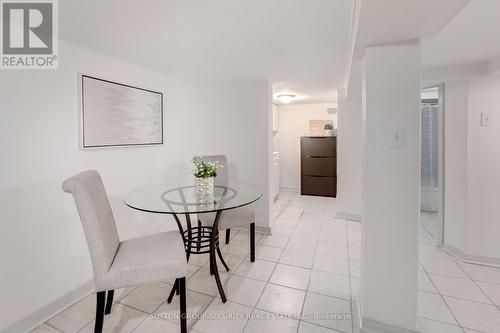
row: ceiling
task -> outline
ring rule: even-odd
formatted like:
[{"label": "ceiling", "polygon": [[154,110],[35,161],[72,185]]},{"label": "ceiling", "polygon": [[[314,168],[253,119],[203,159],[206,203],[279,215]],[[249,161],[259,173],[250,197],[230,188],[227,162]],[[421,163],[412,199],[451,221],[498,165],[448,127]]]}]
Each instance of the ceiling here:
[{"label": "ceiling", "polygon": [[[436,46],[445,43],[456,43],[457,36],[445,36],[441,41],[437,40],[446,29],[455,24],[455,17],[462,14],[463,9],[468,9],[468,5],[471,0],[357,0],[354,13],[354,17],[356,29],[352,30],[349,43],[350,47],[350,65],[346,85],[350,94],[359,94],[361,90],[361,70],[364,51],[366,46],[388,44],[417,39],[422,40],[423,65],[428,66],[427,59],[429,47],[429,41],[437,39]],[[453,61],[455,55],[450,52],[442,57],[443,61]],[[500,0],[472,0],[480,5],[486,1],[496,1],[500,3]]]},{"label": "ceiling", "polygon": [[275,94],[286,92],[296,93],[298,102],[331,102],[336,100],[336,89],[343,86],[345,72],[352,0],[192,0],[188,1],[168,0],[151,0],[147,2],[134,0],[67,0],[59,2],[60,20],[60,37],[123,59],[147,66],[167,74],[199,80],[233,77],[264,78],[275,84]]},{"label": "ceiling", "polygon": [[471,0],[362,0],[358,0],[356,8],[356,13],[358,17],[357,29],[351,37],[354,41],[351,44],[354,49],[354,57],[358,59],[362,57],[364,48],[371,45],[378,45],[431,37],[439,33],[467,4]]},{"label": "ceiling", "polygon": [[149,67],[167,74],[197,81],[232,78],[256,78],[269,80],[273,85],[274,94],[291,93],[298,95],[294,103],[336,102],[337,89],[345,87],[346,68],[351,60],[358,64],[365,46],[418,38],[422,39],[422,61],[425,68],[479,62],[500,56],[500,45],[495,35],[500,29],[500,0],[357,0],[356,21],[352,23],[354,0],[185,0],[149,0],[145,6],[143,1],[129,0],[66,0],[59,2],[60,20],[60,34],[62,38],[123,59]]},{"label": "ceiling", "polygon": [[357,10],[359,17],[358,27],[354,39],[354,63],[361,58],[364,47],[370,45],[389,43],[400,40],[419,38],[422,40],[422,66],[427,69],[441,67],[479,63],[500,57],[500,43],[497,36],[500,29],[500,0],[421,0],[417,1],[409,0],[362,0]]},{"label": "ceiling", "polygon": [[472,0],[438,35],[430,39],[424,40],[423,45],[423,63],[424,67],[435,67],[464,64],[473,63],[492,59],[500,56],[500,42],[498,36],[498,32],[500,32],[500,0]]}]

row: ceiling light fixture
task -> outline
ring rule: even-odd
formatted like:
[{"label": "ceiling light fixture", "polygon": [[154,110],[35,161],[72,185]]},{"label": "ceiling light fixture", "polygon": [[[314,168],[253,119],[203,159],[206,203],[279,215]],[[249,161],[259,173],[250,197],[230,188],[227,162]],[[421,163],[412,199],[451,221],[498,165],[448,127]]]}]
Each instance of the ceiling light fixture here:
[{"label": "ceiling light fixture", "polygon": [[281,94],[276,96],[281,103],[286,104],[287,104],[291,102],[295,99],[296,95],[294,94]]}]

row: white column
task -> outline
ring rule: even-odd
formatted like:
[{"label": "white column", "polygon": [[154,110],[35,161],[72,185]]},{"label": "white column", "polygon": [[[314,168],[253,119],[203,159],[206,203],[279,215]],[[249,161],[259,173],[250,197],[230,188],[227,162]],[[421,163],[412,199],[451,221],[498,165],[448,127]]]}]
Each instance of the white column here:
[{"label": "white column", "polygon": [[362,206],[363,212],[362,267],[360,286],[360,300],[362,320],[362,332],[417,332],[418,275],[418,228],[420,200],[420,47],[418,40],[401,43],[379,46],[367,47],[364,58],[363,79],[363,168],[362,186],[363,190]]},{"label": "white column", "polygon": [[338,178],[337,183],[337,210],[336,214],[338,218],[345,218],[357,221],[361,221],[361,197],[362,143],[362,102],[361,91],[356,93],[352,93],[348,96],[345,95],[345,90],[340,90],[338,95],[338,115],[337,150],[338,154],[337,159]]}]

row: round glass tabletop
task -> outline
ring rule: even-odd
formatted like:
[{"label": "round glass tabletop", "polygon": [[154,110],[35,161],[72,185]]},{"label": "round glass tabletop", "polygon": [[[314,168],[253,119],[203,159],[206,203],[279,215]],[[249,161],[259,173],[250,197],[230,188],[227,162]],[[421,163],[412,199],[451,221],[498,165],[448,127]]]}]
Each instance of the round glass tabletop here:
[{"label": "round glass tabletop", "polygon": [[175,181],[146,186],[135,190],[125,195],[124,200],[125,204],[130,207],[138,210],[155,213],[172,214],[197,213],[202,213],[213,212],[241,207],[252,203],[261,198],[263,194],[261,189],[253,184],[242,182],[230,182],[224,185],[215,185],[214,194],[198,194],[195,190],[194,179],[187,179],[185,180]]}]

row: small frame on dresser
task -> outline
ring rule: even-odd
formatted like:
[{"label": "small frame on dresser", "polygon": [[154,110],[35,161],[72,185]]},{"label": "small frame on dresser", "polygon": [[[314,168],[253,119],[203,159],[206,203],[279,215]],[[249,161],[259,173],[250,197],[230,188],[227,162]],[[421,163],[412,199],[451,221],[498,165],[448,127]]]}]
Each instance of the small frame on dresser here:
[{"label": "small frame on dresser", "polygon": [[81,74],[80,79],[81,98],[80,115],[81,149],[86,149],[110,147],[142,146],[163,144],[163,93],[103,79]]}]

